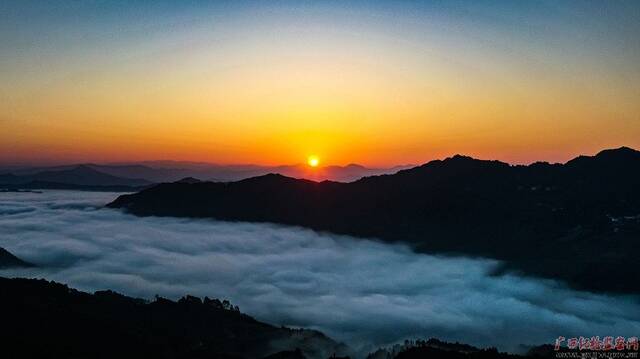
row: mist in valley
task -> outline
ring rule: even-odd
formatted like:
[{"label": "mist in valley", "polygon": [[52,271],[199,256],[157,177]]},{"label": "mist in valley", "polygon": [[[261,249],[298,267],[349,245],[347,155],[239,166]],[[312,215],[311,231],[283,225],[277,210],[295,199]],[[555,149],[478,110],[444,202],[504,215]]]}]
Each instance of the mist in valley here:
[{"label": "mist in valley", "polygon": [[22,259],[37,264],[38,268],[0,271],[0,277],[35,277],[58,281],[84,291],[111,289],[127,295],[151,299],[155,295],[176,299],[186,294],[228,299],[245,313],[272,324],[317,329],[352,346],[371,348],[411,338],[437,337],[441,339],[516,351],[519,344],[551,343],[558,336],[600,335],[625,336],[637,335],[640,330],[640,303],[637,296],[615,296],[575,291],[556,281],[521,277],[511,274],[496,276],[491,274],[500,263],[488,259],[435,256],[415,253],[408,246],[316,232],[302,228],[277,225],[153,217],[141,218],[102,207],[119,194],[113,193],[46,191],[42,193],[0,193],[0,245]]}]

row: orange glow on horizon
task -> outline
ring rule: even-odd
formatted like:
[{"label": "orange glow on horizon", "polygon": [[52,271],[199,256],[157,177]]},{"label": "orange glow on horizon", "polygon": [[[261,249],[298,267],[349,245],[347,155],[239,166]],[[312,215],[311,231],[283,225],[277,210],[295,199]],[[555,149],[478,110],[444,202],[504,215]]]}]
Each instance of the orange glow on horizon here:
[{"label": "orange glow on horizon", "polygon": [[[193,23],[173,12],[153,27],[153,12],[149,12],[145,21],[130,21],[117,26],[106,21],[89,22],[90,16],[73,16],[93,33],[45,22],[30,31],[25,18],[5,24],[15,32],[1,41],[0,83],[0,164],[111,162],[158,160],[192,161],[225,164],[289,165],[302,164],[317,173],[325,166],[356,164],[372,167],[419,164],[457,154],[516,163],[539,161],[562,162],[581,154],[593,154],[605,148],[625,146],[640,149],[640,76],[636,34],[626,40],[613,34],[619,27],[594,26],[563,31],[564,27],[578,26],[570,17],[549,28],[546,16],[538,25],[546,31],[520,31],[527,26],[500,32],[495,28],[520,21],[481,22],[487,15],[470,22],[470,12],[463,11],[464,16],[452,18],[449,12],[404,20],[396,15],[419,14],[419,9],[396,12],[381,6],[359,11],[323,11],[314,6],[278,7],[277,12],[265,4],[215,18],[216,11],[192,13]],[[530,41],[533,34],[554,30],[554,41]],[[312,154],[323,160],[314,166],[305,156]],[[609,29],[606,33],[587,34],[590,30]],[[395,7],[413,9],[410,2]],[[42,12],[53,16],[67,11]],[[585,44],[584,38],[602,41]]]}]

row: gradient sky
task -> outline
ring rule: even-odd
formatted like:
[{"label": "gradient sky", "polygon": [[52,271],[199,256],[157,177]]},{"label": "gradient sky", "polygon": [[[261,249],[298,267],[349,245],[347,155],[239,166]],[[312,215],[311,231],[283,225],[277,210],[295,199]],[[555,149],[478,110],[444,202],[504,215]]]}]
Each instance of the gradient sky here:
[{"label": "gradient sky", "polygon": [[422,162],[457,153],[523,164],[536,160],[564,161],[573,156],[624,145],[640,148],[640,1],[395,1],[391,2],[305,1],[236,2],[208,1],[60,1],[0,0],[0,164],[126,161],[149,159],[167,159],[233,163],[283,164],[304,162],[309,155],[318,155],[324,164],[359,163],[374,166]]}]

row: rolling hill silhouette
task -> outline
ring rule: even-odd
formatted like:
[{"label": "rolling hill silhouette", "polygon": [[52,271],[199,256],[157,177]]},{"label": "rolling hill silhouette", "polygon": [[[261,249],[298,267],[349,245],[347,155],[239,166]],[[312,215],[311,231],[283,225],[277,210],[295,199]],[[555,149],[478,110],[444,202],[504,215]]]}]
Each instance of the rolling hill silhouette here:
[{"label": "rolling hill silhouette", "polygon": [[[23,183],[34,179],[29,176],[71,171],[79,168],[92,170],[119,178],[120,182],[127,180],[147,180],[146,184],[153,183],[173,182],[188,177],[193,177],[205,181],[227,182],[240,180],[270,173],[276,173],[297,178],[310,178],[316,180],[323,180],[327,179],[337,181],[350,182],[366,176],[394,173],[412,166],[397,166],[389,168],[370,168],[355,164],[350,164],[346,166],[330,166],[320,167],[310,171],[307,165],[262,166],[258,165],[225,165],[206,163],[174,161],[144,161],[139,163],[121,164],[81,164],[50,167],[14,168],[0,169],[0,184]],[[39,180],[47,182],[55,182],[45,178]],[[134,186],[144,186],[145,184],[135,183]],[[69,183],[67,178],[65,183]]]},{"label": "rolling hill silhouette", "polygon": [[592,157],[582,156],[563,164],[536,163],[528,166],[514,166],[498,161],[479,160],[459,155],[388,175],[367,177],[351,183],[323,182],[300,180],[272,174],[230,183],[176,183],[159,185],[131,195],[123,195],[107,206],[139,215],[175,216],[240,221],[269,222],[300,226],[342,234],[410,243],[416,250],[432,253],[459,254],[496,258],[505,262],[501,270],[515,270],[527,274],[562,280],[577,288],[595,291],[640,292],[640,282],[629,279],[640,276],[640,266],[636,266],[640,231],[640,152],[623,147],[603,151]]},{"label": "rolling hill silhouette", "polygon": [[[6,278],[0,277],[0,313],[2,317],[0,355],[9,358],[129,358],[237,359],[248,358],[281,359],[321,359],[357,357],[371,359],[414,358],[488,359],[555,358],[557,353],[550,344],[526,348],[524,356],[498,352],[495,348],[483,349],[460,343],[449,343],[433,338],[426,340],[407,340],[402,344],[381,348],[370,353],[354,351],[346,345],[335,341],[316,330],[277,327],[257,320],[245,314],[226,300],[194,297],[187,295],[176,302],[159,296],[152,301],[125,296],[109,290],[99,291],[92,294],[76,290],[65,285],[40,279]],[[617,353],[638,353],[631,349]],[[564,347],[562,352],[572,352]]]},{"label": "rolling hill silhouette", "polygon": [[125,190],[138,189],[153,183],[146,180],[119,177],[98,171],[88,165],[79,165],[74,167],[66,169],[42,171],[23,175],[5,174],[0,175],[0,186],[8,188],[49,188],[72,189],[94,189],[117,190]]},{"label": "rolling hill silhouette", "polygon": [[100,291],[93,294],[78,291],[58,283],[32,279],[9,279],[0,277],[0,290],[2,321],[0,328],[2,343],[0,354],[7,358],[234,358],[258,358],[278,352],[299,349],[307,358],[326,358],[335,353],[343,353],[349,349],[345,345],[337,343],[318,331],[272,326],[241,313],[238,308],[223,300],[185,296],[177,302],[158,297],[152,302],[129,297],[110,291]]}]

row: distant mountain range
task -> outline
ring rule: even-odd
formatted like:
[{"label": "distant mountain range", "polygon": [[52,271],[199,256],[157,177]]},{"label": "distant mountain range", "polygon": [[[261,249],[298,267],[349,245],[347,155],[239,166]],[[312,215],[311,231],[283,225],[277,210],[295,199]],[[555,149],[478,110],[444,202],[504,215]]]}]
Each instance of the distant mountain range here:
[{"label": "distant mountain range", "polygon": [[316,180],[323,180],[330,179],[335,181],[350,182],[366,176],[388,173],[392,173],[411,166],[399,166],[390,168],[374,169],[352,164],[345,166],[330,166],[312,169],[304,165],[276,166],[275,167],[251,165],[219,165],[203,163],[168,161],[149,161],[142,164],[113,164],[109,165],[93,164],[70,165],[66,166],[0,169],[0,188],[24,188],[33,189],[48,188],[102,190],[120,190],[129,191],[139,189],[157,183],[178,181],[187,178],[203,181],[229,182],[271,173],[276,173],[297,178],[306,178]]},{"label": "distant mountain range", "polygon": [[152,182],[143,179],[125,178],[119,177],[99,171],[90,166],[84,165],[80,165],[65,169],[57,169],[40,171],[33,173],[27,173],[16,175],[11,173],[7,174],[0,174],[0,187],[13,188],[49,188],[72,189],[82,189],[127,190],[138,189],[152,184]]},{"label": "distant mountain range", "polygon": [[624,147],[603,151],[592,157],[581,156],[563,164],[536,163],[526,166],[514,166],[498,161],[479,160],[459,155],[388,175],[366,177],[351,183],[317,182],[271,174],[230,183],[175,183],[158,185],[135,194],[121,196],[108,207],[121,208],[137,215],[178,216],[240,221],[269,222],[300,226],[343,234],[409,243],[418,250],[433,253],[454,253],[500,259],[505,263],[501,270],[515,270],[527,274],[562,280],[577,288],[588,290],[639,293],[640,289],[638,260],[640,231],[640,152]]},{"label": "distant mountain range", "polygon": [[136,169],[136,177],[143,178],[155,182],[172,182],[187,177],[192,177],[204,181],[212,181],[221,182],[236,181],[272,173],[279,174],[295,178],[304,178],[318,181],[329,180],[344,182],[350,182],[366,176],[392,173],[414,166],[410,165],[395,166],[388,168],[370,168],[355,164],[351,164],[344,166],[331,166],[312,168],[303,164],[274,166],[246,165],[224,165],[196,162],[170,161],[145,161],[133,164],[117,164],[97,166],[96,169],[111,174],[126,177],[132,177]]}]

